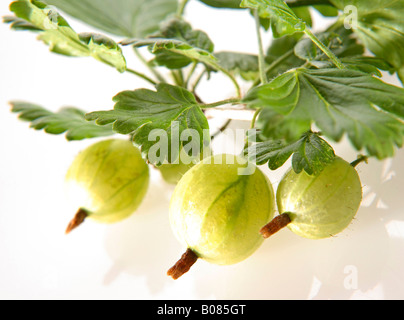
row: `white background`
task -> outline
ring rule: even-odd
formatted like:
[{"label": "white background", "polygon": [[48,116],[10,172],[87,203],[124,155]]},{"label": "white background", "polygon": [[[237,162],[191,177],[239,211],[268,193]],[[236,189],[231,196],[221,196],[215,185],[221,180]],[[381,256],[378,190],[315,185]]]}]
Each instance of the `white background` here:
[{"label": "white background", "polygon": [[[152,171],[152,179],[148,194],[136,214],[121,223],[105,226],[89,221],[67,237],[63,231],[77,209],[70,206],[64,194],[64,175],[74,156],[88,145],[97,141],[68,142],[61,136],[53,136],[30,129],[28,124],[17,120],[17,116],[9,112],[8,100],[24,100],[36,103],[55,111],[62,106],[72,105],[88,111],[113,108],[112,97],[120,91],[151,86],[129,74],[120,74],[113,69],[90,58],[68,58],[53,54],[29,32],[12,32],[6,24],[0,26],[0,277],[0,299],[400,299],[404,298],[404,199],[403,194],[404,174],[404,150],[399,151],[395,157],[381,162],[373,160],[358,167],[364,188],[364,200],[355,220],[346,231],[331,239],[315,241],[300,238],[286,229],[264,243],[256,253],[244,262],[232,266],[220,267],[199,260],[189,273],[176,281],[166,276],[166,272],[178,259],[185,249],[174,238],[168,222],[168,204],[173,187],[164,183],[157,172]],[[187,19],[197,28],[205,30],[216,44],[216,50],[234,50],[253,53],[257,51],[253,19],[246,11],[216,10],[207,7],[194,0],[190,2],[186,12]],[[232,97],[233,89],[228,79],[215,75],[210,83],[202,85],[198,93],[208,102]],[[350,162],[358,155],[347,142],[333,144],[338,154]],[[129,67],[147,72],[133,56],[130,50],[125,49]],[[263,167],[276,187],[288,164],[274,173]],[[72,19],[67,19],[78,32],[93,30]],[[0,16],[8,14],[8,2],[3,0],[0,6]],[[215,147],[216,152],[222,152],[223,136]],[[269,35],[263,38],[268,44]],[[387,81],[397,81],[390,77]]]}]

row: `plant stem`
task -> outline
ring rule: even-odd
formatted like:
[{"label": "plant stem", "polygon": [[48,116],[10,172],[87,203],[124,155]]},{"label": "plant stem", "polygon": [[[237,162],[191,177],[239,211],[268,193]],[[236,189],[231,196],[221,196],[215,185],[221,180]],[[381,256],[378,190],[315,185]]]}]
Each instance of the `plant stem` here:
[{"label": "plant stem", "polygon": [[262,110],[262,108],[259,109],[258,108],[254,114],[253,118],[251,122],[250,129],[254,129],[255,127],[256,121],[258,117]]},{"label": "plant stem", "polygon": [[217,66],[216,68],[220,71],[222,72],[229,77],[229,78],[233,83],[235,87],[237,94],[238,98],[241,99],[242,97],[241,89],[237,81],[232,74],[223,68]]},{"label": "plant stem", "polygon": [[184,88],[186,88],[187,89],[189,85],[190,80],[195,71],[198,64],[196,61],[195,61],[192,66],[192,67],[187,76],[184,83]]},{"label": "plant stem", "polygon": [[304,31],[309,38],[325,53],[336,66],[337,68],[341,69],[345,69],[345,67],[341,62],[335,55],[332,51],[331,51],[311,32],[309,28],[306,28],[305,31]]},{"label": "plant stem", "polygon": [[65,232],[67,234],[68,234],[73,230],[80,226],[88,216],[89,215],[88,211],[84,210],[85,209],[80,208],[73,219],[70,222]]},{"label": "plant stem", "polygon": [[184,274],[189,271],[193,264],[195,264],[198,259],[198,257],[191,249],[187,249],[187,251],[183,254],[181,258],[173,267],[168,270],[167,275],[172,277],[175,281],[176,280]]},{"label": "plant stem", "polygon": [[363,155],[359,155],[357,159],[357,160],[354,161],[350,163],[351,166],[355,168],[356,168],[356,166],[363,162],[367,163],[368,159],[368,157]]},{"label": "plant stem", "polygon": [[195,81],[192,87],[192,90],[190,90],[194,93],[195,92],[197,87],[202,79],[206,72],[206,69],[202,72],[201,73]]},{"label": "plant stem", "polygon": [[177,15],[178,17],[182,17],[184,14],[185,8],[187,4],[190,1],[188,0],[182,0],[179,4],[177,11]]},{"label": "plant stem", "polygon": [[165,83],[167,82],[164,78],[156,69],[151,66],[150,65],[143,56],[142,56],[137,48],[133,47],[134,51],[136,55],[143,64],[151,71],[158,81]]},{"label": "plant stem", "polygon": [[259,18],[258,10],[255,10],[254,13],[256,26],[256,30],[258,42],[259,52],[259,69],[261,81],[265,85],[268,81],[265,70],[265,58],[261,33],[260,16]]},{"label": "plant stem", "polygon": [[[293,55],[294,51],[295,50],[291,49],[274,61],[266,68],[265,73],[267,74],[270,72],[285,60],[289,58],[289,57]],[[259,85],[260,81],[260,78],[259,78],[253,83],[253,87]]]},{"label": "plant stem", "polygon": [[211,135],[211,140],[215,139],[217,136],[225,130],[226,130],[229,125],[231,124],[232,120],[233,119],[228,119],[223,126],[218,129],[215,133]]},{"label": "plant stem", "polygon": [[290,218],[289,213],[284,213],[276,217],[270,222],[260,230],[260,232],[264,238],[268,238],[282,229],[292,222]]},{"label": "plant stem", "polygon": [[184,81],[183,74],[181,70],[172,70],[171,73],[174,81],[176,85],[181,86],[179,87],[184,87]]},{"label": "plant stem", "polygon": [[143,74],[132,69],[128,68],[127,67],[126,71],[135,75],[141,78],[154,85],[158,84],[154,81],[154,80]]},{"label": "plant stem", "polygon": [[240,103],[240,99],[238,98],[231,98],[229,99],[228,99],[220,101],[214,103],[206,104],[200,104],[199,106],[203,109],[215,108],[215,107],[227,104],[233,104]]}]

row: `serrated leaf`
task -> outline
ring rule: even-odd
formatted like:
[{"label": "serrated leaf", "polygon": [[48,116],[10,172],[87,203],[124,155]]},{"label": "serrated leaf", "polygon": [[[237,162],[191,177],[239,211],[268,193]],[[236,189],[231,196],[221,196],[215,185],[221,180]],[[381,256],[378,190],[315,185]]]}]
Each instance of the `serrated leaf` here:
[{"label": "serrated leaf", "polygon": [[26,21],[29,25],[22,30],[30,30],[39,31],[38,39],[46,43],[52,52],[68,56],[79,57],[86,57],[91,56],[109,65],[114,67],[120,72],[126,71],[126,61],[119,46],[113,40],[102,35],[86,33],[79,36],[59,13],[42,2],[33,0],[20,0],[13,2],[10,6],[10,10],[15,13],[17,17]]},{"label": "serrated leaf", "polygon": [[3,23],[5,23],[10,24],[10,28],[14,30],[21,31],[28,31],[26,30],[33,31],[43,31],[39,28],[38,28],[32,24],[23,19],[13,16],[4,16],[3,19]]},{"label": "serrated leaf", "polygon": [[342,11],[349,6],[356,9],[358,15],[354,20],[357,24],[353,29],[368,49],[380,58],[385,59],[397,69],[404,65],[404,25],[403,21],[404,11],[404,0],[381,0],[373,1],[369,6],[369,1],[363,0],[331,0],[332,4]]},{"label": "serrated leaf", "polygon": [[320,138],[317,134],[311,132],[306,134],[300,139],[295,152],[292,159],[292,165],[293,169],[297,174],[304,170],[310,175],[314,174],[315,175],[322,171],[326,165],[332,162],[335,158],[335,154],[333,149],[324,139]]},{"label": "serrated leaf", "polygon": [[[342,59],[343,58],[355,56],[362,56],[365,51],[364,47],[360,44],[358,44],[356,39],[352,37],[352,32],[343,28],[341,28],[333,32],[324,32],[316,35],[321,42],[338,57]],[[325,53],[318,48],[318,46],[313,43],[311,39],[304,38],[297,43],[294,50],[296,55],[300,58],[309,62],[318,61],[329,61],[329,60]]]},{"label": "serrated leaf", "polygon": [[268,162],[268,166],[271,170],[275,170],[281,167],[293,154],[292,161],[292,166],[295,172],[299,173],[303,170],[311,175],[316,174],[322,171],[324,167],[335,159],[335,154],[333,148],[324,140],[318,136],[318,134],[312,132],[308,132],[303,134],[299,140],[291,143],[286,143],[280,140],[271,140],[256,144],[246,149],[245,152],[250,160],[255,161],[258,165],[262,165]]},{"label": "serrated leaf", "polygon": [[259,132],[259,138],[261,141],[274,140],[285,140],[286,142],[290,142],[298,140],[301,135],[311,129],[311,121],[303,119],[303,120],[291,118],[287,116],[280,114],[269,108],[264,108],[260,113],[256,123],[256,127]]},{"label": "serrated leaf", "polygon": [[[132,45],[135,47],[139,47],[150,46],[150,49],[153,54],[157,54],[163,52],[169,52],[181,56],[181,63],[184,56],[189,61],[194,61],[203,63],[208,66],[216,70],[220,70],[221,68],[217,62],[217,58],[211,53],[205,50],[198,48],[196,48],[183,41],[172,39],[164,39],[155,38],[151,39],[129,39],[121,42],[123,46],[128,45]],[[166,64],[171,64],[172,67],[178,62],[174,60],[175,61],[166,61]]]},{"label": "serrated leaf", "polygon": [[244,100],[250,107],[269,108],[292,119],[313,121],[327,137],[339,142],[345,132],[357,150],[366,149],[370,155],[383,159],[394,155],[394,145],[401,147],[403,142],[404,126],[402,119],[404,118],[404,89],[387,84],[380,80],[362,72],[353,70],[325,69],[296,69],[283,74],[268,84],[252,89],[247,95]]},{"label": "serrated leaf", "polygon": [[[214,44],[206,33],[200,30],[193,30],[190,24],[178,18],[171,18],[163,23],[161,26],[160,31],[150,36],[150,38],[165,39],[171,39],[180,41],[180,42],[188,45],[193,48],[202,50],[211,53],[214,51]],[[155,60],[157,64],[172,69],[179,69],[185,67],[193,62],[191,59],[184,55],[163,49],[156,50],[152,48],[152,50],[155,55]]]},{"label": "serrated leaf", "polygon": [[46,0],[47,3],[55,6],[72,16],[86,23],[109,33],[124,37],[132,37],[143,38],[155,32],[159,29],[160,22],[170,15],[176,13],[178,4],[178,0],[82,0]]},{"label": "serrated leaf", "polygon": [[114,134],[111,126],[99,126],[92,122],[85,121],[85,112],[73,107],[66,107],[55,113],[48,110],[40,106],[31,103],[14,101],[10,103],[12,107],[12,112],[19,113],[19,119],[24,121],[31,122],[30,127],[36,130],[44,130],[46,133],[58,135],[66,132],[66,139],[70,141],[75,140],[80,140],[99,137],[110,136]]},{"label": "serrated leaf", "polygon": [[[363,55],[365,51],[363,46],[357,43],[356,39],[351,37],[352,32],[345,30],[339,30],[339,33],[334,33],[325,32],[317,35],[318,39],[334,53],[340,60],[346,68],[360,71],[380,77],[383,75],[379,70],[392,71],[393,67],[383,59],[375,57],[369,57]],[[305,60],[315,67],[320,68],[332,68],[334,64],[327,57],[310,39],[305,38],[299,41],[294,48],[295,55],[301,59]]]},{"label": "serrated leaf", "polygon": [[121,73],[126,70],[126,61],[123,55],[121,48],[111,39],[105,36],[100,34],[88,33],[80,33],[79,36],[80,40],[87,45],[90,51],[91,56],[98,60],[111,66],[116,68]]},{"label": "serrated leaf", "polygon": [[223,52],[218,52],[214,54],[218,60],[218,64],[228,71],[241,75],[245,80],[253,80],[257,77],[258,73],[258,56],[250,54],[235,52],[225,51],[221,51]]},{"label": "serrated leaf", "polygon": [[297,16],[288,6],[283,0],[242,0],[241,7],[253,9],[257,9],[260,17],[263,18],[269,18],[272,20],[272,24],[275,28],[274,36],[279,37],[296,33],[297,32],[304,32],[306,28],[306,23]]},{"label": "serrated leaf", "polygon": [[[156,86],[156,91],[145,89],[140,89],[132,91],[125,91],[120,93],[114,98],[115,104],[114,110],[108,111],[101,111],[89,113],[86,117],[89,120],[96,120],[96,123],[102,125],[113,123],[113,130],[118,133],[123,134],[133,134],[133,140],[136,145],[141,147],[142,153],[147,160],[157,165],[161,164],[167,159],[170,163],[177,158],[179,149],[171,150],[172,143],[177,144],[179,148],[184,145],[184,141],[180,141],[180,137],[183,132],[188,129],[192,129],[199,135],[198,148],[201,153],[205,144],[206,145],[210,142],[205,140],[206,136],[202,130],[210,129],[206,118],[198,104],[193,94],[185,89],[167,84],[161,83]],[[150,140],[149,135],[154,129],[164,130],[167,134],[168,138],[168,147],[165,154],[160,155],[162,162],[156,163],[149,156],[149,151],[156,142]]]},{"label": "serrated leaf", "polygon": [[297,57],[294,53],[294,48],[298,41],[294,36],[284,36],[284,37],[273,40],[269,48],[268,48],[265,60],[271,67],[270,71],[267,74],[268,79],[272,79],[277,76],[293,68],[299,67],[304,64],[304,60]]}]

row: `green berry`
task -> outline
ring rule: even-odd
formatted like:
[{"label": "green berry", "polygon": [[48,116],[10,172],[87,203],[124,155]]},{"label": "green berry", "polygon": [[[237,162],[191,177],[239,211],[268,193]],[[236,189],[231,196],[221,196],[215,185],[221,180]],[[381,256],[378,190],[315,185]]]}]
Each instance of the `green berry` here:
[{"label": "green berry", "polygon": [[[181,243],[188,248],[182,259],[174,267],[169,270],[169,274],[175,279],[190,269],[189,260],[193,263],[199,258],[215,264],[224,265],[237,263],[249,257],[263,242],[259,232],[261,226],[271,220],[274,214],[275,202],[274,193],[270,181],[257,167],[241,158],[230,155],[218,155],[206,158],[186,173],[175,188],[170,205],[170,223],[175,234]],[[253,173],[247,171],[252,168]]]},{"label": "green berry", "polygon": [[302,237],[312,239],[319,239],[331,237],[343,231],[351,222],[355,216],[359,208],[362,198],[362,188],[360,179],[357,172],[353,166],[342,159],[337,157],[336,159],[317,175],[309,175],[304,171],[298,174],[291,170],[288,171],[278,186],[276,198],[279,212],[283,214],[276,219],[261,230],[264,237],[268,237],[279,229],[286,225],[293,232]]},{"label": "green berry", "polygon": [[[180,181],[184,174],[203,158],[204,152],[201,152],[198,157],[192,157],[187,154],[182,148],[179,156],[178,163],[169,164],[171,163],[165,163],[158,168],[163,178],[167,183],[175,185]],[[205,154],[210,154],[210,148],[205,150]]]},{"label": "green berry", "polygon": [[80,209],[75,218],[67,229],[67,233],[76,227],[88,217],[96,221],[104,223],[113,223],[124,219],[131,215],[138,207],[142,201],[148,188],[149,180],[149,168],[141,156],[140,152],[130,141],[113,139],[111,140],[102,141],[92,145],[83,151],[76,157],[66,175],[66,181],[70,197],[77,205]]}]

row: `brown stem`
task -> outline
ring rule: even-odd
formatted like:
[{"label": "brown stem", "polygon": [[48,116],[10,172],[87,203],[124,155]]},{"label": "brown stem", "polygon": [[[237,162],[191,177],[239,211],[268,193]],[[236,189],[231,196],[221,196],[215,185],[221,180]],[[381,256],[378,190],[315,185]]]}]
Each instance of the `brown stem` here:
[{"label": "brown stem", "polygon": [[264,238],[267,238],[276,233],[280,230],[288,225],[291,221],[290,217],[288,213],[284,213],[276,217],[270,222],[260,230],[260,232]]},{"label": "brown stem", "polygon": [[88,216],[88,212],[85,210],[81,208],[80,208],[73,219],[70,222],[67,228],[65,233],[68,234],[73,230],[80,226]]},{"label": "brown stem", "polygon": [[189,271],[193,264],[198,260],[198,256],[190,249],[188,248],[186,252],[182,255],[181,259],[171,268],[168,270],[167,275],[172,277],[175,280],[182,276],[184,274]]}]

